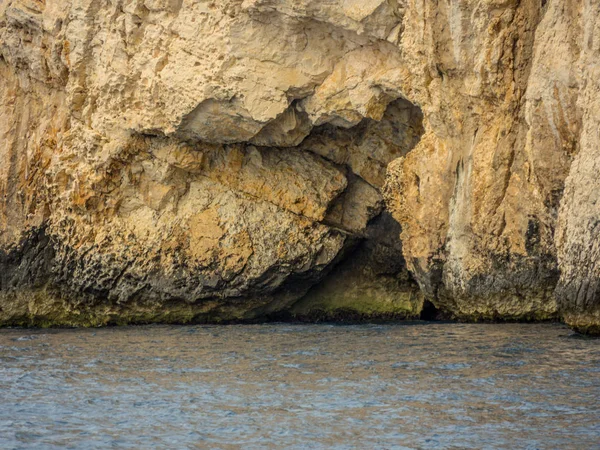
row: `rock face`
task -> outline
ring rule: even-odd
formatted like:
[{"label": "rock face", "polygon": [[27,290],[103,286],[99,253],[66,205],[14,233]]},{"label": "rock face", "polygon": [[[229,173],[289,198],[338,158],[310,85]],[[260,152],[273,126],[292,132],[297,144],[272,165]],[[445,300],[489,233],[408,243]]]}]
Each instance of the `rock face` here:
[{"label": "rock face", "polygon": [[581,332],[600,332],[600,268],[598,183],[600,14],[598,1],[506,0],[436,2],[420,0],[198,0],[6,0],[0,8],[0,322],[6,325],[96,325],[122,323],[258,320],[287,316],[302,318],[418,318],[426,304],[433,304],[445,315],[467,320],[530,320],[562,317]]},{"label": "rock face", "polygon": [[[460,318],[520,318],[545,319],[560,313],[566,321],[588,332],[598,320],[597,309],[600,298],[594,292],[593,276],[595,263],[593,218],[600,215],[589,193],[593,191],[591,178],[581,174],[578,158],[597,159],[597,71],[592,60],[598,57],[600,16],[597,2],[520,1],[514,2],[487,1],[483,2],[456,2],[450,7],[407,8],[417,16],[405,22],[411,26],[404,34],[413,36],[407,50],[427,77],[414,75],[405,94],[423,107],[426,132],[417,147],[405,158],[394,161],[389,168],[387,195],[391,209],[403,227],[404,256],[423,289],[439,307]],[[562,194],[571,190],[579,192],[585,201]],[[565,227],[565,216],[574,217],[574,223]],[[589,233],[590,239],[582,243],[580,235]],[[576,314],[588,321],[577,325]],[[596,136],[589,139],[591,128]]]}]

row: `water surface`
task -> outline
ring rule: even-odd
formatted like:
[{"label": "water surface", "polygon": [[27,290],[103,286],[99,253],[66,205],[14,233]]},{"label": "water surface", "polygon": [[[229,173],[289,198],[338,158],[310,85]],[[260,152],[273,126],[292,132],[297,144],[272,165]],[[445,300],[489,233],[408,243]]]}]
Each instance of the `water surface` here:
[{"label": "water surface", "polygon": [[222,448],[480,448],[575,449],[600,448],[600,340],[580,338],[558,324],[424,324],[408,325],[362,325],[352,326],[279,324],[243,326],[154,326],[71,330],[0,330],[0,448]]}]

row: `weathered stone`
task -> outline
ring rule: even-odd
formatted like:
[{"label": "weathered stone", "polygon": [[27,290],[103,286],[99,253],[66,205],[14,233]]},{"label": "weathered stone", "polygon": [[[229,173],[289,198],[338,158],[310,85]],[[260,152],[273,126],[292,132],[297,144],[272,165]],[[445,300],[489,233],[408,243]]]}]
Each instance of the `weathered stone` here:
[{"label": "weathered stone", "polygon": [[[446,315],[468,320],[524,320],[562,318],[579,330],[597,334],[600,324],[597,176],[600,108],[598,74],[600,5],[584,0],[385,1],[249,0],[200,1],[142,0],[6,0],[0,8],[0,324],[95,325],[110,323],[257,320],[291,311],[298,316],[418,317],[425,302],[431,302]],[[375,269],[382,253],[393,271]]]},{"label": "weathered stone", "polygon": [[[588,58],[597,56],[597,46],[585,38],[598,24],[598,6],[579,1],[517,2],[486,1],[419,7],[412,1],[406,11],[403,41],[408,43],[405,56],[415,69],[405,89],[406,96],[422,105],[426,133],[414,150],[390,167],[386,192],[387,203],[403,227],[404,257],[428,298],[455,317],[467,319],[542,319],[564,314],[573,303],[560,288],[554,292],[560,273],[562,286],[574,279],[561,256],[576,249],[556,232],[560,200],[564,212],[577,206],[563,191],[572,162],[586,141],[585,110],[599,112],[588,92],[593,83],[584,80],[595,68]],[[590,301],[577,309],[592,322],[595,314]],[[590,262],[576,265],[578,272],[595,260],[593,245],[584,245]],[[578,218],[572,221],[583,233],[593,233],[591,224]],[[581,278],[589,279],[591,273],[584,269]],[[588,208],[585,213],[594,216],[598,212]],[[555,294],[561,306],[558,312]]]}]

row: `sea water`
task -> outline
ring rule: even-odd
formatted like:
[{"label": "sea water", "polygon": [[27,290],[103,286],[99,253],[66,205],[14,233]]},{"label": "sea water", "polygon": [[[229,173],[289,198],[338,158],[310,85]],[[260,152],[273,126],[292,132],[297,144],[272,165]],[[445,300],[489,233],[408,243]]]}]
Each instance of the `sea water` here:
[{"label": "sea water", "polygon": [[560,324],[479,324],[419,323],[387,325],[303,325],[281,324],[218,326],[151,326],[61,330],[0,329],[0,449],[91,448],[171,449],[186,448],[213,449],[292,448],[303,449],[440,448],[577,449],[600,448],[600,340],[580,337]]}]

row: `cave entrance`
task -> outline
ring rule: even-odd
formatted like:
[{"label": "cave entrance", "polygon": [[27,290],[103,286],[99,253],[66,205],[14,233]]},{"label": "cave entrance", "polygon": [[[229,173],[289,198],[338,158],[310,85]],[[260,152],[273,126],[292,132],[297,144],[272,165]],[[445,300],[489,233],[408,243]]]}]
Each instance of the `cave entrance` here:
[{"label": "cave entrance", "polygon": [[347,173],[348,187],[331,205],[323,223],[339,230],[347,235],[346,247],[306,295],[291,307],[292,316],[302,320],[363,321],[424,318],[429,321],[438,315],[432,304],[423,300],[418,285],[406,267],[400,237],[401,227],[386,208],[382,195],[388,163],[407,155],[419,142],[423,133],[423,116],[420,108],[404,99],[398,99],[389,104],[381,120],[365,119],[352,128],[342,128],[329,124],[315,127],[298,148],[314,153],[343,168]]}]

